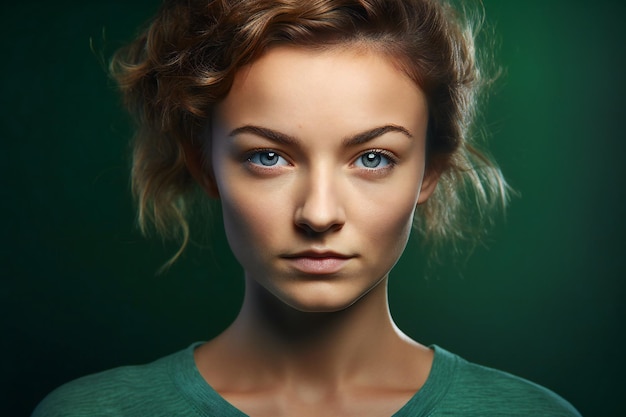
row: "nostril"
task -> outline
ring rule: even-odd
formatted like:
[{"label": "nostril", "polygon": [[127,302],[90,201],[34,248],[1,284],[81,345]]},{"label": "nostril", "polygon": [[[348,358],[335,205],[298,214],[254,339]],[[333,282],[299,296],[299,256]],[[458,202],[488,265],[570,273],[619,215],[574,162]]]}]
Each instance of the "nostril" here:
[{"label": "nostril", "polygon": [[295,225],[309,236],[317,235],[340,230],[343,227],[344,221],[343,217],[340,212],[342,210],[332,210],[334,211],[316,209],[312,207],[304,207],[296,211]]},{"label": "nostril", "polygon": [[313,237],[327,233],[336,231],[340,230],[343,226],[343,224],[337,223],[333,223],[322,225],[313,225],[309,223],[303,222],[299,222],[301,223],[296,223],[296,226],[309,237]]}]

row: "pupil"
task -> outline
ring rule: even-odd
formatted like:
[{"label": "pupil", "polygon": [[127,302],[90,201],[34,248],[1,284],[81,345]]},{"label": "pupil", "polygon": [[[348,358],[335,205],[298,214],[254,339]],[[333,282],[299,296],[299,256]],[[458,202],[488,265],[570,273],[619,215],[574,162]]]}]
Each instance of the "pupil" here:
[{"label": "pupil", "polygon": [[263,153],[261,156],[261,160],[264,165],[270,165],[268,166],[275,165],[277,162],[277,157],[276,153],[272,152],[266,152],[268,153]]},{"label": "pupil", "polygon": [[380,155],[379,155],[375,153],[369,153],[365,155],[364,155],[362,159],[363,165],[369,168],[373,168],[377,167],[380,163],[380,159],[381,159]]}]

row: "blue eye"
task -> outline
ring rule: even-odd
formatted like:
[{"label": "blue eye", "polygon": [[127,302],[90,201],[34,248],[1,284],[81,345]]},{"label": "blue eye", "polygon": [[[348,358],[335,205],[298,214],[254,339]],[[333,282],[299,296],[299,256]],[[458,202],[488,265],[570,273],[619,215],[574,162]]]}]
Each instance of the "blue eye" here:
[{"label": "blue eye", "polygon": [[279,166],[284,166],[289,164],[283,157],[279,156],[276,152],[270,151],[257,151],[252,154],[248,157],[248,161],[254,164],[266,167]]},{"label": "blue eye", "polygon": [[382,168],[392,164],[392,161],[380,151],[368,151],[360,156],[355,162],[355,166],[362,168],[371,169]]}]

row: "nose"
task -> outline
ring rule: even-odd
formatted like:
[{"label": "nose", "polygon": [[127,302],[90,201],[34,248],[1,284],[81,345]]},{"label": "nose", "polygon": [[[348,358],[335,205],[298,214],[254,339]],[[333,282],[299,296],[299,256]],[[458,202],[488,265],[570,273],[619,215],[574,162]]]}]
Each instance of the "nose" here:
[{"label": "nose", "polygon": [[341,229],[345,223],[346,219],[342,196],[339,187],[339,180],[333,171],[328,169],[326,170],[319,169],[310,172],[308,176],[302,180],[299,199],[295,213],[295,223],[297,227],[310,234],[320,234]]}]

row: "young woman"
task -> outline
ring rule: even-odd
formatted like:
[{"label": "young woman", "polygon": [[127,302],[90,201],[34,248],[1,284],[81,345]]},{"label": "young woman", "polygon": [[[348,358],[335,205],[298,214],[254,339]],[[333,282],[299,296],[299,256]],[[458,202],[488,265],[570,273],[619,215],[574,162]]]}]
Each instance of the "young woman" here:
[{"label": "young woman", "polygon": [[116,56],[111,66],[128,106],[138,120],[132,181],[139,204],[139,222],[145,228],[152,223],[163,235],[179,235],[188,241],[187,210],[194,188],[221,202],[228,243],[245,272],[245,297],[238,317],[221,335],[147,365],[118,368],[71,382],[48,396],[36,410],[34,416],[394,416],[579,415],[573,407],[549,390],[502,372],[472,364],[436,346],[426,347],[404,335],[395,325],[388,310],[387,289],[388,274],[404,250],[412,228],[434,242],[469,231],[465,194],[471,196],[478,214],[506,199],[506,184],[494,164],[472,147],[470,135],[477,95],[484,81],[475,60],[472,33],[460,14],[447,3],[434,0],[188,0],[166,2],[145,33]]}]

